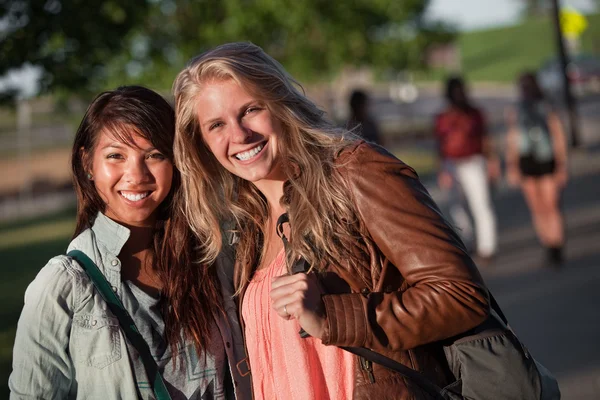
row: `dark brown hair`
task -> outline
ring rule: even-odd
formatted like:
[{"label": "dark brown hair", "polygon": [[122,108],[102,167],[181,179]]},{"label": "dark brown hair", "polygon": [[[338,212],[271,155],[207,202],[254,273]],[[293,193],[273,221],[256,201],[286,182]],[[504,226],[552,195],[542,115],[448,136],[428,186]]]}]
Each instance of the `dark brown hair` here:
[{"label": "dark brown hair", "polygon": [[445,96],[449,103],[454,106],[460,108],[468,110],[473,108],[468,97],[467,90],[464,79],[459,76],[452,76],[447,79],[445,86]]},{"label": "dark brown hair", "polygon": [[531,102],[539,101],[544,99],[544,95],[538,83],[535,73],[530,71],[526,71],[520,75],[518,80],[518,84],[520,91],[521,98],[526,101],[533,101]]},{"label": "dark brown hair", "polygon": [[[215,306],[220,307],[220,297],[217,287],[215,270],[210,266],[197,264],[196,240],[180,210],[174,209],[173,205],[181,184],[180,172],[174,167],[171,190],[159,207],[153,247],[154,254],[152,267],[164,284],[162,294],[165,299],[163,314],[165,325],[165,337],[175,351],[183,332],[185,337],[193,341],[199,354],[210,344],[211,328],[214,324],[212,314]],[[88,174],[91,170],[92,156],[101,132],[107,132],[124,143],[134,145],[134,136],[139,135],[148,141],[173,163],[173,144],[175,132],[175,115],[172,106],[161,96],[152,90],[138,86],[124,86],[99,94],[89,106],[77,131],[73,145],[71,162],[74,186],[77,196],[77,218],[74,236],[91,227],[98,212],[104,212],[106,207]]]}]

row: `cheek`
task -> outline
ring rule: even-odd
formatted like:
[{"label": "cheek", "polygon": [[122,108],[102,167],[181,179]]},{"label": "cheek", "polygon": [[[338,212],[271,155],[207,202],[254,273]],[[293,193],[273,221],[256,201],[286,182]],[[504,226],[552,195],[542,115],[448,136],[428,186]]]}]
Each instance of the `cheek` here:
[{"label": "cheek", "polygon": [[173,177],[173,165],[169,163],[168,166],[161,167],[160,169],[155,172],[155,176],[157,180],[162,188],[165,195],[169,193],[172,185]]},{"label": "cheek", "polygon": [[93,164],[92,173],[94,182],[97,187],[103,187],[110,186],[118,182],[120,178],[121,172],[114,166],[110,164],[106,163],[99,162]]},{"label": "cheek", "polygon": [[283,133],[283,126],[281,122],[271,117],[269,122],[270,126],[270,130],[275,137],[281,137]]},{"label": "cheek", "polygon": [[219,135],[221,136],[216,135],[212,136],[204,138],[204,143],[207,151],[213,154],[217,159],[221,159],[226,157],[227,151],[227,143],[224,135]]}]

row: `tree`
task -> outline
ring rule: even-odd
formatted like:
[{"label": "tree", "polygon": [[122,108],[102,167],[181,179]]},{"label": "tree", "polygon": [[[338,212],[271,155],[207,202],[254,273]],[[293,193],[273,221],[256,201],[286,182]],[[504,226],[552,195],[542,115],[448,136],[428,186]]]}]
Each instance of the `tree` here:
[{"label": "tree", "polygon": [[[133,59],[126,60],[136,73],[128,79],[154,82],[158,80],[163,87],[169,87],[175,75],[188,59],[216,45],[231,41],[250,41],[260,46],[284,65],[293,75],[307,81],[328,76],[348,64],[400,69],[423,67],[425,50],[435,43],[451,41],[454,37],[453,31],[444,25],[427,23],[422,18],[429,0],[356,0],[352,1],[310,0],[297,1],[274,0],[163,0],[155,3],[149,16],[131,37],[131,44],[141,49]],[[123,69],[115,65],[115,70]]]},{"label": "tree", "polygon": [[125,50],[123,39],[132,28],[144,20],[149,7],[145,0],[133,0],[125,2],[113,0],[0,0],[0,36],[2,51],[0,59],[0,76],[27,63],[43,68],[41,83],[42,92],[50,88],[71,91],[80,91],[93,88],[106,77],[105,65],[111,58]]},{"label": "tree", "polygon": [[261,46],[295,75],[303,79],[312,79],[334,73],[342,66],[367,64],[382,68],[415,68],[423,65],[423,54],[431,44],[452,40],[453,32],[443,25],[426,23],[422,18],[429,0],[356,0],[350,1],[316,0],[134,0],[123,2],[116,0],[0,0],[0,18],[7,20],[9,28],[2,39],[3,56],[0,60],[0,74],[27,62],[44,68],[43,89],[89,90],[129,83],[143,83],[158,89],[169,89],[174,77],[188,59],[213,46],[230,41],[251,41]]}]

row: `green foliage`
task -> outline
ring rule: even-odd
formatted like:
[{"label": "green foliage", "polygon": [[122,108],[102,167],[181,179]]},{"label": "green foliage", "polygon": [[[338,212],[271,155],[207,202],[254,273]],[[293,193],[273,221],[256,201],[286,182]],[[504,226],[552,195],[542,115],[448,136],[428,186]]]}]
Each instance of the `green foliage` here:
[{"label": "green foliage", "polygon": [[450,40],[451,36],[443,26],[428,27],[421,23],[421,17],[427,5],[428,0],[409,0],[401,2],[390,0],[355,0],[351,2],[323,0],[290,1],[282,0],[187,0],[174,3],[163,1],[159,4],[160,11],[153,14],[143,31],[151,37],[153,65],[161,66],[160,56],[168,46],[177,45],[169,50],[179,69],[182,59],[186,60],[213,46],[229,41],[250,41],[260,46],[277,59],[294,75],[309,80],[325,76],[348,64],[360,65],[368,64],[383,68],[391,67],[401,69],[422,64],[421,54],[426,47],[437,40]]},{"label": "green foliage", "polygon": [[452,40],[452,31],[444,25],[426,25],[421,18],[430,0],[363,0],[341,1],[319,0],[141,0],[122,2],[111,0],[50,0],[44,3],[34,0],[17,0],[10,2],[2,2],[0,8],[9,19],[10,30],[4,44],[8,56],[0,61],[0,73],[26,62],[43,66],[46,71],[43,87],[68,92],[114,87],[121,84],[140,83],[164,92],[169,90],[174,77],[188,59],[218,44],[233,41],[252,41],[277,59],[294,75],[303,80],[314,80],[329,76],[347,64],[399,69],[421,67],[425,49],[435,43]]},{"label": "green foliage", "polygon": [[26,63],[41,66],[44,71],[41,83],[43,91],[49,88],[63,88],[70,91],[93,90],[106,76],[104,65],[110,59],[124,50],[123,37],[133,28],[143,21],[149,7],[145,0],[135,0],[123,2],[115,0],[0,0],[0,16],[6,27],[0,34],[2,42],[2,57],[0,57],[0,75],[19,67]]}]

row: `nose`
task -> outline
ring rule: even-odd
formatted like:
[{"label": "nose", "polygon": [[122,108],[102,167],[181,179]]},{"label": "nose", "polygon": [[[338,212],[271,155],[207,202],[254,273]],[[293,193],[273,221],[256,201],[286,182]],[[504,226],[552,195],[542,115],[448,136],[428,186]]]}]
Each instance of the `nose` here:
[{"label": "nose", "polygon": [[126,174],[126,179],[128,183],[132,184],[137,185],[149,182],[151,179],[151,174],[144,157],[137,157],[128,159]]},{"label": "nose", "polygon": [[242,144],[247,142],[248,140],[252,135],[252,131],[248,127],[244,126],[242,122],[237,122],[233,125],[232,140],[233,142]]}]

